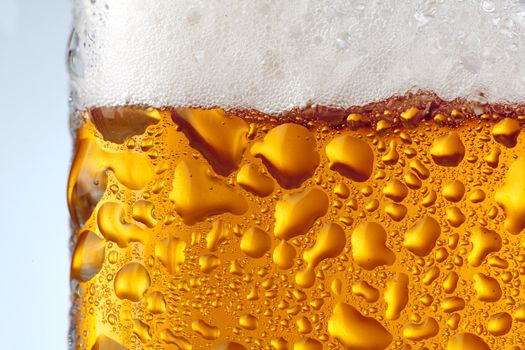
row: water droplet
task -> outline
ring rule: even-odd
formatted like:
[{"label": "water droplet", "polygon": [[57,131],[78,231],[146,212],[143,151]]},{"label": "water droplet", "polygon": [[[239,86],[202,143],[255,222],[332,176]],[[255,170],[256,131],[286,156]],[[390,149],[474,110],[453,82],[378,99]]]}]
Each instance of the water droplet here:
[{"label": "water droplet", "polygon": [[132,223],[125,223],[125,209],[123,205],[117,202],[107,201],[100,206],[97,215],[97,224],[102,235],[108,240],[117,243],[119,247],[126,247],[131,242],[142,242],[144,243],[147,237],[144,229]]},{"label": "water droplet", "polygon": [[160,314],[165,312],[166,310],[166,302],[164,298],[164,295],[160,292],[156,291],[148,294],[145,299],[146,301],[146,309],[151,313],[156,314]]},{"label": "water droplet", "polygon": [[101,269],[105,258],[105,241],[92,232],[90,231],[84,231],[78,239],[77,244],[73,252],[71,267],[71,277],[83,282],[87,281],[94,277]]},{"label": "water droplet", "polygon": [[398,273],[393,276],[387,281],[386,287],[384,295],[384,299],[387,305],[385,315],[388,320],[395,320],[399,318],[402,311],[408,303],[409,294],[408,287],[409,280],[407,275],[403,273]]},{"label": "water droplet", "polygon": [[278,238],[286,240],[290,239],[296,236],[305,234],[311,227],[318,218],[326,214],[329,203],[327,195],[322,191],[316,188],[308,188],[303,191],[284,195],[282,199],[275,205],[275,218],[274,235]]},{"label": "water droplet", "polygon": [[496,10],[496,6],[495,2],[488,0],[485,0],[481,1],[481,8],[484,12],[491,13],[495,11]]},{"label": "water droplet", "polygon": [[272,257],[274,262],[279,268],[284,269],[290,269],[293,265],[295,260],[296,252],[295,248],[289,243],[285,241],[281,241],[275,248]]},{"label": "water droplet", "polygon": [[156,226],[157,222],[153,215],[154,207],[153,203],[144,200],[140,200],[134,203],[132,211],[132,215],[133,219],[146,225],[147,227],[152,228]]},{"label": "water droplet", "polygon": [[350,193],[348,186],[342,182],[339,182],[334,188],[334,194],[340,198],[343,199],[349,198],[348,197]]},{"label": "water droplet", "polygon": [[81,55],[79,44],[79,37],[75,29],[73,29],[69,39],[68,50],[68,63],[69,71],[70,75],[74,78],[82,78],[84,75],[84,64]]},{"label": "water droplet", "polygon": [[418,341],[426,339],[431,338],[437,335],[439,331],[439,326],[436,320],[431,317],[425,319],[420,323],[415,323],[409,324],[403,327],[402,333],[404,338],[411,340]]},{"label": "water droplet", "polygon": [[443,282],[443,288],[445,292],[446,293],[450,294],[454,292],[457,286],[457,284],[459,280],[459,276],[456,271],[452,271],[447,274],[447,275],[444,281]]},{"label": "water droplet", "polygon": [[246,190],[258,196],[265,197],[271,194],[274,190],[274,181],[269,177],[261,173],[258,168],[254,165],[250,164],[246,164],[241,168],[237,174],[236,179],[238,184]]},{"label": "water droplet", "polygon": [[489,276],[482,273],[477,273],[473,276],[474,280],[474,288],[476,292],[477,297],[480,301],[491,302],[495,302],[499,300],[502,295],[502,291],[500,286],[498,282],[495,278]]},{"label": "water droplet", "polygon": [[229,115],[222,109],[190,109],[186,108],[176,110],[173,115],[174,121],[180,124],[181,130],[185,133],[193,147],[201,152],[216,172],[224,176],[228,175],[239,166],[242,156],[247,146],[247,136],[249,128],[248,124],[242,118]]},{"label": "water droplet", "polygon": [[445,199],[452,202],[458,202],[462,199],[465,192],[465,187],[463,183],[461,181],[457,180],[453,180],[453,181],[446,184],[443,187],[442,193]]},{"label": "water droplet", "polygon": [[142,343],[146,343],[150,341],[152,336],[151,334],[151,330],[149,326],[141,320],[137,319],[133,320],[133,332],[139,339]]},{"label": "water droplet", "polygon": [[469,194],[468,199],[473,203],[480,203],[484,201],[486,197],[486,195],[484,191],[480,189],[477,189],[475,190]]},{"label": "water droplet", "polygon": [[203,255],[199,257],[199,264],[200,270],[204,273],[210,273],[220,265],[220,260],[216,255],[210,254],[206,254],[208,255]]},{"label": "water droplet", "polygon": [[257,227],[251,227],[244,233],[241,239],[240,246],[241,250],[247,255],[253,258],[259,258],[263,256],[266,252],[270,250],[271,246],[271,238],[266,232],[261,229]]},{"label": "water droplet", "polygon": [[326,154],[329,160],[330,169],[334,170],[349,178],[354,181],[361,182],[366,181],[372,174],[374,162],[374,156],[373,151],[369,145],[365,141],[346,135],[342,135],[334,138],[326,147]]},{"label": "water droplet", "polygon": [[515,320],[519,322],[525,322],[525,304],[521,304],[515,311],[513,315]]},{"label": "water droplet", "polygon": [[323,350],[323,344],[317,340],[310,338],[306,337],[302,337],[297,340],[294,344],[293,350]]},{"label": "water droplet", "polygon": [[466,304],[464,299],[456,296],[452,296],[454,297],[448,297],[443,299],[441,303],[441,307],[445,313],[450,313],[462,310],[464,309]]},{"label": "water droplet", "polygon": [[514,4],[510,9],[510,10],[512,14],[512,18],[520,25],[524,27],[525,27],[525,3],[521,2]]},{"label": "water droplet", "polygon": [[514,148],[517,144],[517,140],[520,133],[521,129],[520,123],[516,119],[506,118],[499,122],[493,127],[492,131],[492,135],[497,142],[509,148]]},{"label": "water droplet", "polygon": [[483,261],[490,253],[499,251],[502,247],[502,240],[500,236],[497,232],[481,227],[474,227],[470,237],[470,241],[472,245],[472,249],[468,257],[468,261],[472,266],[477,267],[481,265]]},{"label": "water droplet", "polygon": [[239,317],[239,325],[243,328],[249,330],[254,330],[257,328],[258,320],[256,317],[250,314],[246,314]]},{"label": "water droplet", "polygon": [[463,158],[465,154],[465,147],[458,133],[456,132],[451,132],[435,139],[430,149],[430,153],[434,161],[437,165],[450,167],[459,165]]},{"label": "water droplet", "polygon": [[288,350],[288,343],[284,338],[280,337],[279,338],[275,338],[271,340],[271,344],[272,350]]},{"label": "water droplet", "polygon": [[406,185],[400,181],[396,179],[389,181],[383,189],[383,192],[387,198],[391,199],[397,202],[401,202],[408,194],[408,189]]},{"label": "water droplet", "polygon": [[174,202],[176,211],[181,215],[185,223],[191,225],[211,215],[227,212],[237,215],[245,214],[248,204],[245,198],[216,176],[213,173],[206,165],[192,158],[188,158],[182,161],[176,166],[173,181],[173,189],[169,195],[170,200]]},{"label": "water droplet", "polygon": [[337,257],[343,250],[346,243],[346,238],[344,230],[338,224],[332,223],[327,223],[322,227],[314,245],[310,248],[305,250],[303,254],[304,261],[307,263],[306,269],[296,275],[296,282],[303,287],[311,287],[314,282],[314,270],[319,263],[324,259]]},{"label": "water droplet", "polygon": [[520,157],[511,165],[507,173],[503,187],[499,188],[495,193],[494,200],[504,209],[506,216],[504,226],[511,234],[519,234],[525,227],[525,199],[525,186],[522,186],[523,179],[525,178],[525,157]]},{"label": "water droplet", "polygon": [[382,265],[392,265],[395,260],[395,254],[386,245],[387,234],[385,230],[380,224],[373,222],[359,224],[354,230],[351,237],[352,254],[353,258],[358,265],[367,270],[371,270]]},{"label": "water droplet", "polygon": [[247,350],[246,347],[239,343],[230,341],[225,341],[227,342],[222,342],[214,345],[212,349],[215,350]]},{"label": "water droplet", "polygon": [[432,251],[441,233],[441,229],[439,224],[433,217],[426,216],[419,220],[405,233],[403,245],[405,247],[410,251],[418,256],[426,256]]},{"label": "water droplet", "polygon": [[462,225],[465,222],[466,218],[462,211],[457,207],[450,207],[446,209],[446,219],[449,224],[453,227],[458,227]]},{"label": "water droplet", "polygon": [[492,335],[497,336],[501,336],[506,334],[510,331],[512,324],[512,318],[510,314],[506,312],[502,312],[491,315],[488,321],[487,329]]},{"label": "water droplet", "polygon": [[97,339],[91,350],[104,350],[108,349],[115,350],[128,350],[128,349],[120,344],[116,341],[104,335],[100,335]]},{"label": "water droplet", "polygon": [[346,32],[338,35],[335,39],[335,44],[337,48],[338,49],[342,51],[347,50],[350,46],[351,41],[352,37],[350,32]]},{"label": "water droplet", "polygon": [[396,141],[395,140],[391,140],[389,145],[389,149],[388,151],[381,159],[385,164],[390,165],[394,165],[398,162],[399,158],[399,154],[396,149],[397,145]]},{"label": "water droplet", "polygon": [[421,281],[426,285],[430,285],[435,280],[439,277],[440,271],[439,267],[435,266],[434,266],[431,268],[422,276]]},{"label": "water droplet", "polygon": [[289,189],[298,187],[308,178],[312,176],[320,161],[320,157],[316,149],[316,143],[314,135],[305,127],[297,124],[287,123],[278,126],[269,131],[265,136],[263,141],[255,143],[252,147],[251,151],[254,156],[262,158],[269,171],[276,179],[282,187]]},{"label": "water droplet", "polygon": [[423,198],[421,202],[421,204],[425,207],[432,207],[437,199],[437,195],[435,191],[434,190],[430,190]]},{"label": "water droplet", "polygon": [[414,18],[416,19],[418,27],[422,27],[426,25],[431,22],[434,18],[436,10],[435,3],[434,1],[425,1],[423,2],[418,2],[415,7]]},{"label": "water droplet", "polygon": [[159,338],[164,342],[166,343],[175,345],[177,350],[179,349],[182,350],[192,350],[192,346],[189,341],[185,338],[180,336],[176,336],[170,329],[166,328],[159,331]]},{"label": "water droplet", "polygon": [[396,203],[389,203],[385,205],[384,209],[385,213],[391,217],[394,221],[402,221],[408,212],[408,210],[406,206]]},{"label": "water droplet", "polygon": [[490,347],[478,336],[471,333],[460,333],[450,338],[447,346],[447,350],[490,350]]},{"label": "water droplet", "polygon": [[150,278],[149,274],[143,265],[139,263],[129,263],[121,268],[116,275],[114,283],[115,293],[120,299],[127,299],[135,302],[141,300],[144,295],[150,286]]},{"label": "water droplet", "polygon": [[185,255],[186,243],[180,239],[171,235],[159,241],[155,247],[155,255],[162,263],[170,274],[174,274],[180,270],[180,266],[184,263],[185,259]]},{"label": "water droplet", "polygon": [[[192,330],[196,332],[198,334],[205,339],[209,340],[213,340],[217,339],[220,335],[220,331],[218,327],[211,325],[204,321],[200,319],[192,322],[191,326]],[[234,349],[236,348],[231,348]]]},{"label": "water droplet", "polygon": [[368,282],[362,280],[352,284],[351,291],[354,295],[362,297],[368,302],[371,303],[377,301],[379,298],[379,292],[375,287],[371,286]]},{"label": "water droplet", "polygon": [[376,320],[372,318],[363,316],[359,311],[349,304],[339,303],[335,306],[328,322],[328,331],[332,337],[336,338],[346,349],[386,349],[393,339],[392,335]]}]

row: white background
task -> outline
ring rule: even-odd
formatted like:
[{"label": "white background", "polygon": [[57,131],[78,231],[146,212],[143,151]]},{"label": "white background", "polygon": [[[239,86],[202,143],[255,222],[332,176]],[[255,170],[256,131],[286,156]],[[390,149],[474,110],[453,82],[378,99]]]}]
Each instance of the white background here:
[{"label": "white background", "polygon": [[68,128],[68,109],[67,105],[68,87],[65,59],[66,45],[71,24],[71,4],[69,0],[0,0],[0,246],[0,348],[8,350],[45,349],[58,350],[67,348],[69,293],[68,273],[69,267],[69,254],[68,243],[69,229],[65,195],[66,183],[72,144]]}]

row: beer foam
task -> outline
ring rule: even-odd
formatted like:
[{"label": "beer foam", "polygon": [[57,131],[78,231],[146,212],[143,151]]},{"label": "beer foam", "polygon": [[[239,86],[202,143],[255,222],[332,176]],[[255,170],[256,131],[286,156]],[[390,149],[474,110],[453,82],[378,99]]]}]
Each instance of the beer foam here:
[{"label": "beer foam", "polygon": [[277,113],[312,103],[342,107],[363,104],[420,89],[433,91],[445,99],[464,97],[492,102],[525,102],[525,2],[514,0],[491,1],[485,0],[370,1],[364,0],[219,0],[75,0],[75,31],[72,37],[69,54],[73,103],[78,108],[132,104],[145,104],[155,106],[211,106],[252,108],[269,113]]}]

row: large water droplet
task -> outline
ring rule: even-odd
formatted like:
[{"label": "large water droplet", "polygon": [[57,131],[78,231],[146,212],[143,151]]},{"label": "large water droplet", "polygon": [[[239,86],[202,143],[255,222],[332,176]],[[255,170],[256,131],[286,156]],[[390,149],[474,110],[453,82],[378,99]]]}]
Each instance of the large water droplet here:
[{"label": "large water droplet", "polygon": [[70,75],[74,78],[79,78],[83,77],[84,73],[84,65],[81,56],[79,48],[79,37],[75,29],[73,29],[69,39],[68,48],[68,67]]}]

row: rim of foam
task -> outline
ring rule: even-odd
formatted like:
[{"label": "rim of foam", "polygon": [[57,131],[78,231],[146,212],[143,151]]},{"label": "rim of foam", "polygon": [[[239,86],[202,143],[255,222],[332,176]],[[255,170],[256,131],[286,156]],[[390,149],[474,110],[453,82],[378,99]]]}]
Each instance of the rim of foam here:
[{"label": "rim of foam", "polygon": [[273,114],[312,104],[345,107],[361,105],[418,89],[433,91],[445,100],[461,97],[478,100],[482,94],[488,102],[525,102],[525,2],[514,0],[491,1],[468,0],[432,1],[290,0],[286,1],[198,0],[126,0],[107,2],[103,0],[74,0],[75,28],[69,48],[69,65],[73,106],[77,110],[93,107],[126,105],[223,107],[228,108],[250,108]]}]

